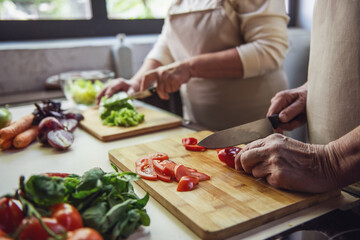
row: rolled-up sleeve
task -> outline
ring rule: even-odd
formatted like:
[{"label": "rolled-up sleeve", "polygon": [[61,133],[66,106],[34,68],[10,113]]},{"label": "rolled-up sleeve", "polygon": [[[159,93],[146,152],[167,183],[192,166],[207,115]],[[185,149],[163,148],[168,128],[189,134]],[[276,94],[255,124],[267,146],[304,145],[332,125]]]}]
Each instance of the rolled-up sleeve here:
[{"label": "rolled-up sleeve", "polygon": [[[237,47],[238,52],[242,61],[244,70],[244,78],[246,78],[261,75],[279,68],[283,64],[288,48],[288,39],[287,24],[289,19],[286,14],[285,11],[284,1],[276,0],[263,1],[263,2],[256,10],[248,12],[241,11],[237,12],[240,20],[240,29],[245,43]],[[239,0],[238,5],[240,10],[243,4],[243,8],[249,8],[253,7],[245,4],[252,4],[247,1]]]},{"label": "rolled-up sleeve", "polygon": [[166,18],[160,35],[153,47],[149,53],[146,57],[148,59],[154,59],[158,61],[164,65],[170,64],[170,63],[174,62],[174,60],[167,44],[167,40],[168,41],[166,37],[167,33],[167,29],[169,26],[168,19]]}]

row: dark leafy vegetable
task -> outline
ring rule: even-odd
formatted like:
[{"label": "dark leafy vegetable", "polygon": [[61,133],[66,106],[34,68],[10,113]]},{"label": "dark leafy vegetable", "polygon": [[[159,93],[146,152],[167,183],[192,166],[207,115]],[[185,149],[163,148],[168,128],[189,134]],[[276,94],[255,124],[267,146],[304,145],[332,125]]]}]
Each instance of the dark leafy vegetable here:
[{"label": "dark leafy vegetable", "polygon": [[54,117],[60,120],[61,119],[74,119],[78,121],[78,122],[84,119],[83,115],[79,113],[73,113],[68,111],[61,108],[61,102],[58,102],[50,100],[44,100],[42,101],[43,105],[41,106],[36,103],[34,104],[36,108],[33,112],[35,116],[32,125],[38,125],[43,118],[48,117]]},{"label": "dark leafy vegetable", "polygon": [[40,175],[34,175],[30,177],[28,181],[21,180],[21,188],[23,197],[40,209],[45,209],[55,204],[63,202],[69,203],[77,208],[82,216],[85,226],[92,227],[101,233],[105,239],[122,239],[127,237],[141,225],[148,226],[150,223],[150,219],[144,208],[150,198],[147,193],[143,198],[139,198],[134,191],[131,182],[140,179],[137,174],[130,172],[114,172],[106,173],[97,167],[86,172],[81,176],[73,174],[63,177]]},{"label": "dark leafy vegetable", "polygon": [[118,95],[114,95],[109,98],[102,97],[100,105],[100,117],[104,125],[113,126],[123,126],[127,127],[131,126],[135,126],[144,121],[144,114],[139,114],[130,99],[124,99]]}]

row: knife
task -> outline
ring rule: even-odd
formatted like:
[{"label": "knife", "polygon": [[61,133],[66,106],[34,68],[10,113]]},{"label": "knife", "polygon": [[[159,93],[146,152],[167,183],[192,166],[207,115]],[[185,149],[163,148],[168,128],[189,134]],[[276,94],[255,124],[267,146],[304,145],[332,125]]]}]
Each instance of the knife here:
[{"label": "knife", "polygon": [[143,91],[136,92],[130,96],[123,98],[127,100],[129,99],[131,100],[132,99],[141,99],[151,96],[155,93],[156,93],[156,85],[154,84],[152,85],[148,88]]},{"label": "knife", "polygon": [[216,132],[200,141],[198,145],[211,149],[215,149],[235,146],[241,144],[246,144],[253,141],[258,139],[263,138],[273,133],[273,129],[276,129],[280,123],[278,114],[274,114],[266,118],[258,120],[238,126]]}]

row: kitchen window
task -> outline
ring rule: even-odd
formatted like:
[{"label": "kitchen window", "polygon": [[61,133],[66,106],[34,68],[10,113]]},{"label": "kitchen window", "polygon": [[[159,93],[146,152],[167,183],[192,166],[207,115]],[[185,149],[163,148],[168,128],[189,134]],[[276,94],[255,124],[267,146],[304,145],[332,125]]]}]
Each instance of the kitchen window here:
[{"label": "kitchen window", "polygon": [[[163,23],[163,19],[171,2],[170,0],[0,0],[0,41],[9,41],[43,39],[74,38],[105,36],[114,36],[119,33],[124,33],[128,35],[137,34],[141,34],[160,33]],[[294,26],[294,18],[297,1],[292,1],[286,0],[291,18],[290,26]]]}]

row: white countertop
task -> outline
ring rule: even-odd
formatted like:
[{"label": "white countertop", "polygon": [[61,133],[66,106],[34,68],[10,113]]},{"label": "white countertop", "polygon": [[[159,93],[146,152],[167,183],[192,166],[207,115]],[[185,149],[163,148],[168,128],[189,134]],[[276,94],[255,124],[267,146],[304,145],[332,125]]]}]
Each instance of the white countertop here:
[{"label": "white countertop", "polygon": [[[165,130],[146,134],[109,142],[103,142],[79,128],[74,132],[75,136],[75,141],[69,150],[64,152],[57,151],[50,147],[45,147],[36,142],[33,143],[25,149],[19,150],[11,150],[0,152],[0,195],[8,193],[13,193],[18,186],[19,176],[23,175],[27,178],[32,175],[47,172],[61,172],[81,174],[94,167],[99,167],[106,171],[113,171],[108,158],[108,151],[112,149],[153,141],[180,135],[185,135],[194,131],[183,127],[178,127]],[[342,192],[341,196],[322,203],[287,216],[230,238],[231,240],[240,239],[263,239],[279,233],[337,208],[344,208],[348,207],[358,199]],[[129,240],[136,239],[152,240],[185,239],[201,239],[155,200],[151,198],[146,207],[145,207],[151,219],[151,223],[149,227],[142,227],[137,232],[130,236]],[[33,111],[35,107],[29,104],[10,108],[14,120]],[[145,192],[134,183],[135,190],[139,196],[144,196]],[[62,107],[66,109],[66,102]]]}]

